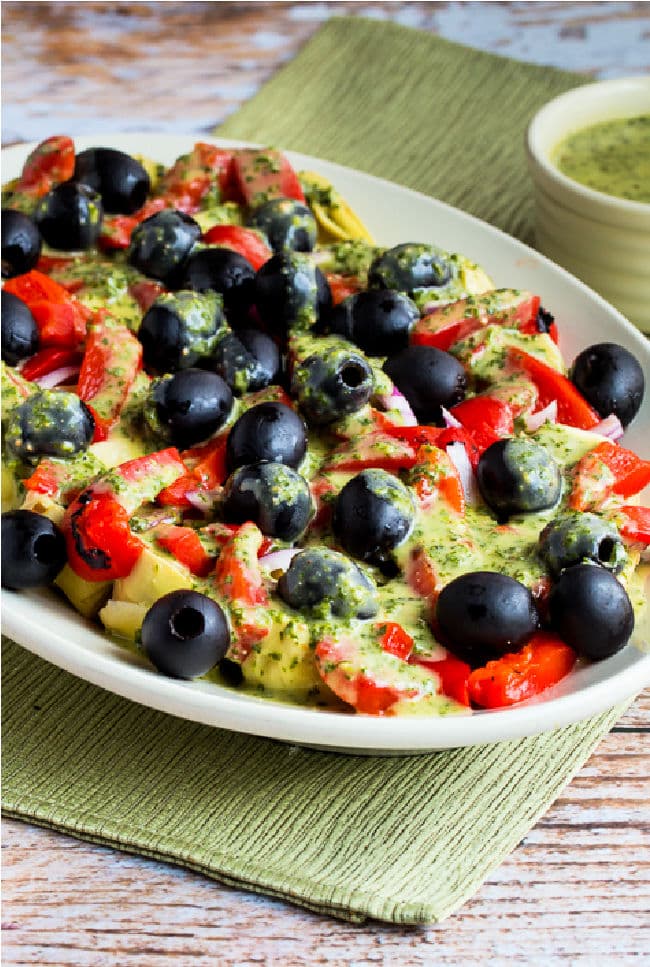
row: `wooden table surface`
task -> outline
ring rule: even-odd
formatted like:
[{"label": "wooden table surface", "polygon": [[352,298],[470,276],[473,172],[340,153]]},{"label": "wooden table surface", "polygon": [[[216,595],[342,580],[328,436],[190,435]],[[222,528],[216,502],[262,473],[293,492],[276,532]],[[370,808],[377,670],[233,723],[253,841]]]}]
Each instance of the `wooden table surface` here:
[{"label": "wooden table surface", "polygon": [[[13,821],[3,822],[3,866],[2,955],[4,964],[91,965],[150,965],[208,963],[220,965],[315,965],[536,964],[650,964],[650,810],[648,806],[650,691],[646,690],[537,825],[462,910],[441,924],[419,929],[377,925],[353,926],[299,910],[287,904],[224,887],[198,875],[160,863],[79,842],[67,836]],[[192,132],[204,135],[254,93],[330,15],[343,13],[390,19],[506,55],[608,77],[650,71],[650,5],[643,3],[3,3],[3,144],[63,133],[77,134],[119,130]]]}]

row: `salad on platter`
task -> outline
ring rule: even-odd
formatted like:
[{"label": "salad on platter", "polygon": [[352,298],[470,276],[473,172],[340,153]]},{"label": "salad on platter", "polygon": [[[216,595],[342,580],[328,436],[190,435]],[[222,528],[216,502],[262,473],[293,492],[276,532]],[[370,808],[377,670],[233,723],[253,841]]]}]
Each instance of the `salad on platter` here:
[{"label": "salad on platter", "polygon": [[201,678],[278,701],[372,715],[460,715],[542,698],[580,663],[605,660],[627,646],[645,604],[641,568],[650,538],[650,511],[638,498],[650,481],[650,464],[620,443],[644,396],[644,375],[638,360],[620,344],[596,343],[565,365],[552,312],[536,292],[497,288],[480,265],[428,242],[407,241],[389,248],[375,241],[333,185],[313,171],[296,172],[280,150],[197,145],[170,167],[103,146],[77,152],[71,138],[54,135],[31,152],[19,177],[4,187],[2,218],[2,585],[17,592],[52,585],[80,613],[170,677]]}]

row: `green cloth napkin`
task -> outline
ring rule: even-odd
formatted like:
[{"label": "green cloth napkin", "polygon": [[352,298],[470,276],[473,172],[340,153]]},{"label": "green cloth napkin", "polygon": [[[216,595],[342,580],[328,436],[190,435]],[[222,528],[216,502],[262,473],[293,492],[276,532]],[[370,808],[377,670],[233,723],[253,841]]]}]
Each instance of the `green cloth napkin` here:
[{"label": "green cloth napkin", "polygon": [[[425,923],[445,917],[471,895],[546,809],[622,711],[620,707],[584,723],[533,738],[421,756],[361,757],[322,753],[197,725],[138,706],[83,682],[6,641],[3,651],[3,804],[8,815],[66,831],[79,837],[190,867],[226,883],[288,899],[310,909],[357,921],[370,917],[401,923]],[[335,19],[320,31],[299,56],[218,132],[226,136],[283,145],[354,166],[444,198],[523,238],[529,238],[531,212],[522,141],[526,122],[541,103],[582,79],[555,70],[519,64],[399,27],[359,20]]]}]

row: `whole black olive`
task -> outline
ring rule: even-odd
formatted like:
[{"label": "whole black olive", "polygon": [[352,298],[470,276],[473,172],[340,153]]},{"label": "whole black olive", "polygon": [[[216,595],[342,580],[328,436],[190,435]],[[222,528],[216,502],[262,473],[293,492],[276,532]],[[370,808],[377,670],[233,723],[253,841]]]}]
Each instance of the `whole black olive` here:
[{"label": "whole black olive", "polygon": [[410,404],[419,422],[443,424],[441,407],[449,409],[464,399],[467,387],[467,376],[461,363],[450,354],[434,347],[416,345],[410,346],[385,361],[384,370]]},{"label": "whole black olive", "polygon": [[39,341],[39,331],[30,309],[21,299],[3,289],[1,293],[1,353],[3,361],[13,366],[37,352]]},{"label": "whole black olive", "polygon": [[295,541],[306,529],[313,512],[311,494],[307,480],[290,467],[276,462],[263,462],[240,467],[231,474],[224,487],[222,510],[225,521],[232,523],[243,523],[253,521],[265,535],[287,541]]},{"label": "whole black olive", "polygon": [[552,576],[556,577],[566,568],[585,562],[593,562],[615,573],[620,572],[628,559],[623,542],[615,525],[611,522],[591,513],[568,512],[549,523],[541,532],[539,538],[539,552]]},{"label": "whole black olive", "polygon": [[239,330],[235,333],[228,333],[219,343],[212,358],[212,367],[228,384],[237,395],[262,389],[277,379],[281,364],[280,355],[276,345],[269,337],[257,330]]},{"label": "whole black olive", "polygon": [[623,648],[629,640],[634,629],[634,612],[625,588],[610,572],[601,567],[591,564],[581,564],[564,570],[551,591],[548,602],[550,622],[562,639],[582,656],[595,661],[609,657]]},{"label": "whole black olive", "polygon": [[64,536],[57,526],[45,516],[28,510],[14,510],[2,514],[2,586],[11,589],[23,589],[49,586],[66,563],[66,545]]},{"label": "whole black olive", "polygon": [[268,260],[259,270],[255,278],[255,304],[261,320],[273,335],[284,336],[288,330],[310,330],[331,307],[331,295],[327,281],[309,255],[296,252],[284,251]]},{"label": "whole black olive", "polygon": [[34,216],[36,223],[45,242],[54,249],[70,251],[85,250],[93,247],[96,243],[100,233],[103,216],[103,208],[100,195],[88,186],[68,180],[56,186],[39,201]]},{"label": "whole black olive", "polygon": [[128,262],[144,274],[161,281],[171,288],[175,288],[183,265],[193,246],[201,235],[201,230],[197,222],[190,216],[174,209],[166,209],[151,216],[140,223],[133,230],[127,255]]},{"label": "whole black olive", "polygon": [[259,403],[243,413],[232,427],[227,438],[226,453],[227,468],[231,472],[241,466],[266,461],[280,462],[294,468],[298,467],[305,454],[307,446],[307,435],[305,425],[299,416],[289,407],[280,402]]},{"label": "whole black olive", "polygon": [[151,429],[171,444],[181,449],[186,449],[212,436],[226,421],[232,408],[233,398],[230,388],[218,374],[201,369],[189,368],[153,381],[149,390],[149,402],[144,408],[145,417]]},{"label": "whole black olive", "polygon": [[345,484],[337,498],[334,509],[332,523],[334,532],[343,547],[353,556],[375,563],[386,560],[391,551],[405,540],[412,528],[415,518],[415,506],[409,490],[393,475],[381,469],[366,469]]},{"label": "whole black olive", "polygon": [[227,332],[227,325],[223,312],[221,296],[214,292],[199,293],[191,291],[180,291],[175,293],[165,293],[158,297],[143,317],[138,333],[138,337],[143,346],[143,358],[146,366],[152,373],[163,374],[199,365],[209,367],[218,344]]},{"label": "whole black olive", "polygon": [[12,419],[5,435],[5,444],[10,453],[26,463],[32,463],[44,456],[67,458],[87,448],[93,439],[95,424],[90,410],[74,393],[41,389],[25,399],[12,413]]},{"label": "whole black olive", "polygon": [[150,178],[142,164],[130,155],[112,148],[98,147],[85,150],[76,155],[73,179],[90,187],[101,195],[104,211],[113,214],[132,214],[144,204],[150,189]]},{"label": "whole black olive", "polygon": [[503,523],[512,515],[539,511],[554,506],[560,498],[562,485],[560,468],[554,458],[545,447],[526,437],[518,437],[495,441],[480,456],[477,469],[477,480],[482,497]]},{"label": "whole black olive", "polygon": [[11,278],[25,273],[34,268],[38,261],[41,252],[42,240],[38,228],[29,216],[19,211],[3,208],[1,215],[1,244],[2,278]]},{"label": "whole black olive", "polygon": [[645,380],[642,368],[636,357],[622,346],[612,343],[599,343],[591,346],[581,352],[574,361],[570,375],[574,384],[586,399],[603,418],[613,414],[618,418],[624,427],[630,423],[638,412],[644,396]]},{"label": "whole black olive", "polygon": [[452,278],[452,265],[444,252],[432,245],[421,243],[402,243],[386,251],[377,257],[371,265],[368,274],[369,287],[390,289],[411,293],[424,289],[439,288],[447,284]]},{"label": "whole black olive", "polygon": [[205,674],[225,657],[230,641],[230,631],[224,612],[216,601],[196,591],[180,590],[172,592],[157,600],[146,614],[141,631],[142,647],[152,664],[162,673],[174,678],[191,679]]},{"label": "whole black olive", "polygon": [[369,290],[349,297],[333,309],[329,316],[328,323],[329,330],[348,338],[370,356],[390,356],[408,347],[410,330],[420,315],[415,303],[403,293],[384,290]]},{"label": "whole black olive", "polygon": [[276,253],[288,249],[300,252],[311,252],[316,244],[317,232],[317,224],[314,216],[307,206],[290,198],[273,198],[252,209],[246,224],[263,232],[268,239],[270,245]]},{"label": "whole black olive", "polygon": [[281,598],[292,607],[317,617],[326,618],[331,615],[343,618],[370,618],[377,614],[379,605],[377,590],[370,578],[353,562],[343,554],[324,548],[309,548],[294,556],[288,569],[279,580],[277,589]]},{"label": "whole black olive", "polygon": [[254,288],[255,270],[244,256],[228,248],[213,247],[199,250],[191,253],[185,262],[180,274],[179,287],[200,292],[214,291],[222,295],[226,316],[232,326],[245,323],[254,298]]}]

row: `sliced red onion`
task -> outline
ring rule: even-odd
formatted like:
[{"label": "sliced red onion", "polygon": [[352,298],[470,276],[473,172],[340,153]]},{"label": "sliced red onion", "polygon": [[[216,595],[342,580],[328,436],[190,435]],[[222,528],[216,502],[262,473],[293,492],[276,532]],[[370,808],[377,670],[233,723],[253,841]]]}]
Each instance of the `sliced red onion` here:
[{"label": "sliced red onion", "polygon": [[62,367],[34,380],[41,388],[50,389],[64,383],[73,377],[76,379],[79,373],[79,365],[71,365]]},{"label": "sliced red onion", "polygon": [[557,400],[552,400],[545,408],[535,413],[524,416],[524,424],[528,432],[533,432],[540,428],[546,422],[556,423],[557,419]]},{"label": "sliced red onion", "polygon": [[377,403],[386,411],[393,410],[398,412],[402,419],[402,425],[407,426],[414,426],[418,425],[417,419],[406,397],[394,386],[391,394],[382,394],[376,397]]},{"label": "sliced red onion", "polygon": [[421,310],[421,316],[429,314],[448,305],[452,304],[452,302],[457,300],[433,300],[429,302],[424,304]]},{"label": "sliced red onion", "polygon": [[446,451],[459,474],[463,488],[466,502],[468,505],[473,506],[477,504],[479,496],[478,488],[474,473],[464,444],[458,441],[450,444],[446,447]]},{"label": "sliced red onion", "polygon": [[462,423],[455,418],[445,407],[441,407],[441,411],[445,424],[446,428],[462,428]]},{"label": "sliced red onion", "polygon": [[294,556],[300,553],[301,548],[287,548],[267,554],[259,559],[259,566],[271,572],[286,572],[288,569]]},{"label": "sliced red onion", "polygon": [[197,492],[189,492],[185,495],[187,500],[193,508],[202,513],[207,513],[213,509],[221,492],[222,488],[218,488],[214,490]]},{"label": "sliced red onion", "polygon": [[616,414],[611,414],[592,428],[592,432],[599,434],[606,437],[615,442],[621,439],[624,434],[624,428]]}]

